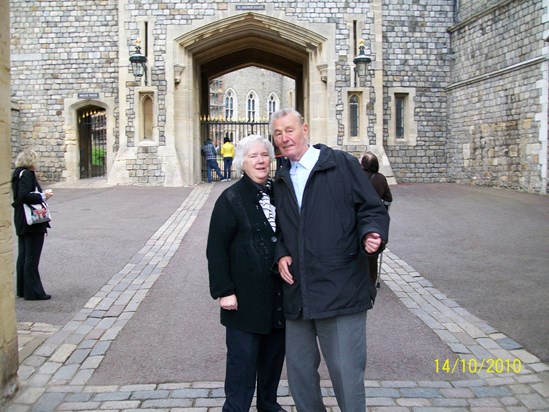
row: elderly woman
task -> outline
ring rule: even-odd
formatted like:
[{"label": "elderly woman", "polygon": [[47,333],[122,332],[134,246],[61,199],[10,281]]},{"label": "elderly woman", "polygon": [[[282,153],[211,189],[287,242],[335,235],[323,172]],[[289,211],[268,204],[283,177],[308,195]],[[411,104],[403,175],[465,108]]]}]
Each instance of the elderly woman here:
[{"label": "elderly woman", "polygon": [[52,297],[44,291],[38,268],[45,236],[50,223],[40,223],[28,225],[26,221],[23,204],[38,204],[48,199],[54,194],[50,191],[43,192],[37,180],[35,172],[38,166],[38,154],[29,148],[18,154],[15,163],[16,168],[11,179],[13,193],[14,221],[15,230],[18,237],[18,256],[16,265],[17,279],[17,296],[22,297],[26,300],[46,300]]},{"label": "elderly woman", "polygon": [[221,322],[226,328],[227,361],[226,365],[225,388],[226,399],[222,411],[227,412],[249,412],[257,380],[257,411],[262,412],[284,411],[277,402],[277,391],[285,355],[285,339],[280,276],[275,272],[273,258],[276,243],[275,210],[270,193],[269,173],[274,154],[273,146],[269,141],[259,135],[251,135],[241,140],[237,145],[234,162],[237,176],[242,176],[240,180],[225,190],[216,201],[211,218],[207,246],[210,292],[212,297],[219,300]]},{"label": "elderly woman", "polygon": [[[377,156],[373,153],[368,151],[363,154],[360,161],[362,168],[387,209],[388,210],[393,200],[392,194],[386,177],[379,171],[379,162]],[[379,289],[380,283],[378,279],[378,255],[368,256],[369,270],[373,285],[374,283]]]}]

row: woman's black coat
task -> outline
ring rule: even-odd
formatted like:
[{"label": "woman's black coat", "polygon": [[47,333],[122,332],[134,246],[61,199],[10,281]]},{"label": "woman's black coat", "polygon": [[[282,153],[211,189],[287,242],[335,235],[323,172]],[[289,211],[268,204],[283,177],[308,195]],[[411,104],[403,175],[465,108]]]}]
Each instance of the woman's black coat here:
[{"label": "woman's black coat", "polygon": [[210,223],[207,250],[210,290],[211,296],[215,299],[236,294],[239,309],[235,311],[221,309],[221,323],[225,326],[253,333],[268,334],[272,328],[284,327],[282,307],[281,278],[275,270],[273,257],[277,239],[259,203],[261,191],[245,174],[240,180],[224,191],[216,201]]},{"label": "woman's black coat", "polygon": [[27,225],[24,211],[23,204],[38,204],[42,202],[42,195],[34,191],[43,192],[38,182],[34,171],[21,167],[17,167],[13,173],[11,183],[14,202],[11,204],[14,208],[14,224],[17,236],[33,233],[46,233],[48,228],[50,227],[49,223],[43,223],[31,225]]}]

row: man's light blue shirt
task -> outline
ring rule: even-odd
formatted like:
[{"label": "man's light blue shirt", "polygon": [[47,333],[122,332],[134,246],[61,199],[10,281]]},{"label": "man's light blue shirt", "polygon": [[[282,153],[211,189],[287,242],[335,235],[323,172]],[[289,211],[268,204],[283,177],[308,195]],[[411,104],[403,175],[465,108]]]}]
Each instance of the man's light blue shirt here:
[{"label": "man's light blue shirt", "polygon": [[304,154],[299,161],[291,161],[290,177],[291,177],[299,208],[301,209],[303,194],[306,183],[312,170],[319,158],[320,150],[313,147],[310,144],[308,149]]}]

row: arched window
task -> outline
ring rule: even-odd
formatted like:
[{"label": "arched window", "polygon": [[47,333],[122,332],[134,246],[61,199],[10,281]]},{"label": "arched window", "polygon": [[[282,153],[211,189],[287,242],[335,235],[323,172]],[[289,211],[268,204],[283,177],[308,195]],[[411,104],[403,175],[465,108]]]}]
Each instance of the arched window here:
[{"label": "arched window", "polygon": [[225,119],[228,120],[232,120],[235,118],[234,107],[234,94],[232,90],[228,90],[225,95],[224,103],[225,111]]},{"label": "arched window", "polygon": [[271,115],[278,110],[280,105],[279,103],[279,99],[276,93],[271,93],[268,99],[267,105],[268,103],[267,111],[269,119],[270,119]]},{"label": "arched window", "polygon": [[256,92],[251,91],[248,95],[247,100],[247,121],[250,122],[255,122],[257,117],[256,105],[257,101],[257,97],[255,93]]},{"label": "arched window", "polygon": [[144,140],[153,140],[153,100],[151,95],[147,93],[141,94],[141,107],[142,111],[141,122],[141,138]]},{"label": "arched window", "polygon": [[359,97],[355,94],[351,94],[349,97],[349,113],[350,137],[359,137],[359,126],[360,122],[359,115],[360,112],[359,107]]}]

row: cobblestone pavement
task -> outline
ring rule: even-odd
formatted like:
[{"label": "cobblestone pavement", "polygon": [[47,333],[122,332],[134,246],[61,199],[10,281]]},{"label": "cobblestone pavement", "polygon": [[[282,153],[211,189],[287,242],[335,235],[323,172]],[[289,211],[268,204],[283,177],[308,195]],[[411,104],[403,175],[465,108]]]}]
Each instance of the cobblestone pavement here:
[{"label": "cobblestone pavement", "polygon": [[[136,385],[88,385],[88,381],[103,359],[111,344],[134,314],[176,251],[210,193],[212,185],[198,185],[173,214],[119,272],[67,323],[60,328],[38,323],[19,323],[20,353],[19,390],[15,397],[5,408],[5,412],[34,411],[168,411],[209,412],[220,411],[224,399],[223,382],[179,382]],[[369,411],[549,411],[549,367],[514,341],[473,315],[437,290],[411,266],[387,249],[383,258],[382,280],[407,308],[433,330],[455,355],[455,359],[438,366],[449,378],[456,369],[467,373],[468,379],[431,381],[365,381]],[[286,381],[281,381],[279,402],[289,411],[296,411]],[[325,403],[330,412],[339,411],[329,381],[323,381]]]}]

